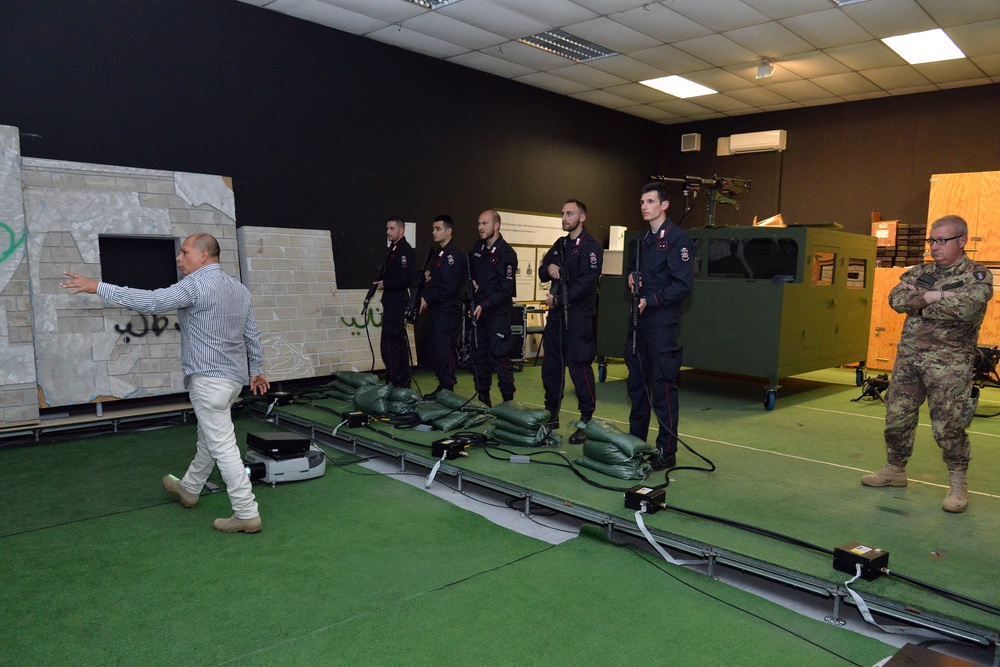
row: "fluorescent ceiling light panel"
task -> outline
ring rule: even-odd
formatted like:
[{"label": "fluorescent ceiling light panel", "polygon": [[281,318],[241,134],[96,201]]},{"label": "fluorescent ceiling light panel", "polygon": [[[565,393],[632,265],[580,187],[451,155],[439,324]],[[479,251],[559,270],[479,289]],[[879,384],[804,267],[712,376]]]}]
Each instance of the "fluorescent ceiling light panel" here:
[{"label": "fluorescent ceiling light panel", "polygon": [[419,6],[429,9],[435,9],[455,2],[458,0],[406,0]]},{"label": "fluorescent ceiling light panel", "polygon": [[884,38],[881,40],[911,65],[957,59],[966,56],[940,28],[926,31]]},{"label": "fluorescent ceiling light panel", "polygon": [[841,7],[867,1],[868,0],[832,0],[835,5]]},{"label": "fluorescent ceiling light panel", "polygon": [[673,75],[639,82],[642,84],[679,98],[683,99],[717,93],[717,91],[679,76]]},{"label": "fluorescent ceiling light panel", "polygon": [[523,43],[578,62],[585,62],[618,54],[616,52],[561,30],[555,29],[526,37],[518,40]]}]

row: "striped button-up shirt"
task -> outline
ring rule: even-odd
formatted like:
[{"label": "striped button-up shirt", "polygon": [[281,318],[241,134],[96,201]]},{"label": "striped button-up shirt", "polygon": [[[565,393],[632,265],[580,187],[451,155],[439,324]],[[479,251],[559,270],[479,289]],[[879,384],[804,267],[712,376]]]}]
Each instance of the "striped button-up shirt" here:
[{"label": "striped button-up shirt", "polygon": [[97,293],[108,302],[113,302],[145,314],[156,314],[177,310],[181,331],[181,364],[186,383],[193,374],[228,379],[243,384],[247,381],[246,371],[248,360],[250,376],[261,375],[263,371],[263,356],[259,330],[252,310],[249,290],[238,281],[224,273],[219,263],[212,263],[194,271],[169,288],[153,290],[142,290],[102,283],[98,284]]}]

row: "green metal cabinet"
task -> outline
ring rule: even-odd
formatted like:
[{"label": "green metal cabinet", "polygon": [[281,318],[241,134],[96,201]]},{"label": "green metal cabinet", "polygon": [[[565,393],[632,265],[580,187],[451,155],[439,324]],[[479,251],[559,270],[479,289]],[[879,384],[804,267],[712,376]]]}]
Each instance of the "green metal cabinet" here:
[{"label": "green metal cabinet", "polygon": [[779,378],[805,372],[855,362],[864,362],[867,354],[876,251],[876,238],[825,227],[790,227],[784,228],[737,227],[696,229],[688,232],[695,244],[695,279],[693,293],[684,306],[680,340],[684,348],[683,365],[694,368],[764,378],[769,382],[765,396],[765,408],[772,409]]}]

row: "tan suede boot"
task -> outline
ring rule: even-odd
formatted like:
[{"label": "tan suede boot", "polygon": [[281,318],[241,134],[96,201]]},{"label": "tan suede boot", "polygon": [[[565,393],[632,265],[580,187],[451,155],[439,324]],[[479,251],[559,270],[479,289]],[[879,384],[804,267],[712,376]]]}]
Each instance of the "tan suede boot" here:
[{"label": "tan suede boot", "polygon": [[897,466],[887,463],[880,471],[866,475],[861,478],[861,482],[864,486],[873,487],[883,487],[887,486],[900,487],[905,487],[908,483],[905,467]]},{"label": "tan suede boot", "polygon": [[228,518],[222,518],[216,519],[213,523],[213,527],[220,532],[229,533],[254,533],[259,532],[262,528],[262,522],[259,515],[249,519],[239,519],[234,515]]},{"label": "tan suede boot", "polygon": [[949,485],[949,491],[943,503],[942,508],[945,512],[960,513],[966,510],[968,499],[968,491],[966,477],[966,471],[948,471]]}]

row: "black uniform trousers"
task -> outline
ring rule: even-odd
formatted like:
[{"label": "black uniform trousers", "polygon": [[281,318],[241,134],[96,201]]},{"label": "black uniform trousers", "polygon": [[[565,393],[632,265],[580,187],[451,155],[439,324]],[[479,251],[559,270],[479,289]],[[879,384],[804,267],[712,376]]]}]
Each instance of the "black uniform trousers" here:
[{"label": "black uniform trousers", "polygon": [[513,400],[515,386],[511,361],[511,311],[503,308],[501,312],[491,313],[487,316],[481,316],[475,329],[476,339],[473,344],[471,351],[476,387],[480,400],[489,404],[489,397],[493,373],[497,374],[497,383],[504,401]]},{"label": "black uniform trousers", "polygon": [[545,406],[552,414],[552,419],[557,420],[563,395],[565,372],[567,368],[574,386],[581,418],[587,421],[594,414],[596,403],[595,378],[592,364],[596,356],[596,348],[591,317],[570,319],[568,329],[563,326],[563,319],[550,313],[543,334],[543,346],[544,354],[541,373],[545,395]]},{"label": "black uniform trousers", "polygon": [[456,383],[457,353],[456,344],[461,322],[462,312],[459,303],[442,306],[432,306],[426,311],[428,324],[428,349],[431,366],[437,378],[439,388],[453,390]]},{"label": "black uniform trousers", "polygon": [[404,291],[398,294],[390,293],[384,293],[382,299],[383,310],[380,347],[381,355],[385,368],[385,376],[388,383],[398,387],[408,387],[410,382],[410,367],[404,317],[404,313],[408,302],[408,297]]},{"label": "black uniform trousers", "polygon": [[631,435],[646,440],[651,419],[650,402],[659,423],[659,431],[656,441],[657,448],[663,457],[676,453],[679,404],[678,397],[677,381],[681,364],[681,349],[677,345],[678,325],[646,329],[639,329],[634,353],[632,331],[628,331],[624,355],[625,362],[629,372],[627,389],[631,403],[631,409],[629,417]]}]

